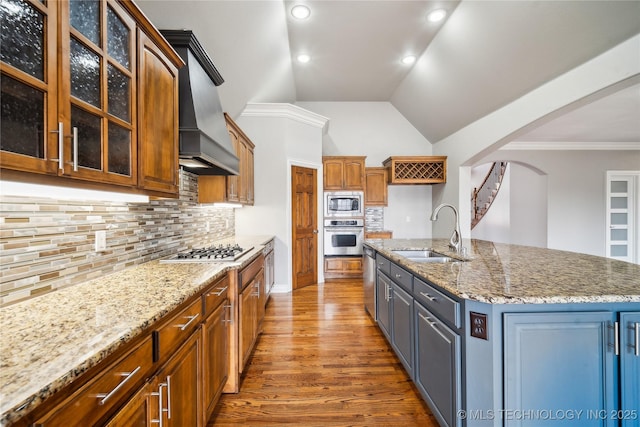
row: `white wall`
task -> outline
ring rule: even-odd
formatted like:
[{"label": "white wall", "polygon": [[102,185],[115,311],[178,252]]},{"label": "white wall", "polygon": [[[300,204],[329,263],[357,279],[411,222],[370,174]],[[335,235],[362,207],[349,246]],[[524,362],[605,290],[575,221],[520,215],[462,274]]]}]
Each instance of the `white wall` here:
[{"label": "white wall", "polygon": [[[397,110],[390,102],[300,102],[295,105],[324,116],[330,119],[329,129],[323,140],[322,154],[326,156],[336,155],[366,156],[366,167],[382,167],[382,162],[392,156],[431,155],[431,145]],[[431,237],[431,225],[429,218],[432,209],[431,200],[432,185],[390,185],[388,188],[389,204],[384,210],[384,221],[385,229],[392,231],[394,238]]]},{"label": "white wall", "polygon": [[[533,199],[542,200],[541,193],[546,192],[547,210],[547,247],[601,256],[605,256],[606,186],[606,170],[631,170],[640,166],[640,150],[630,151],[581,151],[577,150],[561,151],[500,150],[486,157],[484,160],[503,160],[516,161],[528,164],[546,173],[546,182],[535,179],[522,170],[523,166],[514,168],[522,175],[517,181],[511,180],[511,206],[518,206],[518,211],[511,212],[511,236],[524,235],[542,227],[539,218],[526,211],[528,193]],[[523,238],[527,244],[542,246],[542,242],[537,243]]]},{"label": "white wall", "polygon": [[[289,292],[292,287],[291,227],[290,172],[292,164],[318,170],[318,189],[322,189],[322,133],[326,119],[289,104],[250,104],[236,122],[255,144],[254,157],[254,176],[255,198],[254,206],[237,209],[235,219],[237,235],[275,235],[275,281],[274,292]],[[319,258],[318,265],[319,281],[323,281],[322,256],[322,239],[318,239]],[[318,191],[318,206],[321,211],[321,191]],[[317,224],[321,225],[321,212]]]}]

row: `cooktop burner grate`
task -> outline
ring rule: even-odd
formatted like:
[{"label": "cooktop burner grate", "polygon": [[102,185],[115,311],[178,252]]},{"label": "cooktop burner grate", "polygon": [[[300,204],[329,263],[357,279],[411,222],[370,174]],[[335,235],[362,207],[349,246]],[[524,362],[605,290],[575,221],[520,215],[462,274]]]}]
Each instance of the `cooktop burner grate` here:
[{"label": "cooktop burner grate", "polygon": [[195,248],[188,251],[179,253],[171,258],[161,260],[161,263],[182,262],[231,262],[237,260],[251,250],[254,247],[244,248],[241,247],[237,244],[219,244],[204,248]]}]

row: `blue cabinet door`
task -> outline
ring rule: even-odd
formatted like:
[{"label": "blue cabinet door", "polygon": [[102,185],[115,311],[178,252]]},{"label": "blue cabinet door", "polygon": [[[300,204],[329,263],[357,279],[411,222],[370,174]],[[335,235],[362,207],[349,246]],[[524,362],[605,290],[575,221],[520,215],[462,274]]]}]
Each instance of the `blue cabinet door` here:
[{"label": "blue cabinet door", "polygon": [[392,345],[410,377],[413,379],[413,299],[411,295],[406,292],[393,282],[392,287],[391,311],[392,315],[391,327],[392,331]]},{"label": "blue cabinet door", "polygon": [[462,420],[457,413],[461,406],[460,336],[450,329],[434,315],[415,301],[414,306],[414,314],[416,332],[415,337],[416,358],[415,365],[415,382],[422,395],[427,402],[440,425],[448,427],[459,426]]},{"label": "blue cabinet door", "polygon": [[621,395],[620,416],[623,427],[640,427],[640,328],[640,313],[620,313],[620,371]]},{"label": "blue cabinet door", "polygon": [[618,426],[616,417],[617,401],[613,323],[617,320],[612,312],[576,312],[572,313],[504,313],[504,411],[501,415],[505,426],[564,426]]},{"label": "blue cabinet door", "polygon": [[390,327],[391,315],[391,306],[390,302],[391,298],[391,281],[382,273],[378,269],[377,276],[376,308],[377,310],[378,324],[384,334],[391,343]]}]

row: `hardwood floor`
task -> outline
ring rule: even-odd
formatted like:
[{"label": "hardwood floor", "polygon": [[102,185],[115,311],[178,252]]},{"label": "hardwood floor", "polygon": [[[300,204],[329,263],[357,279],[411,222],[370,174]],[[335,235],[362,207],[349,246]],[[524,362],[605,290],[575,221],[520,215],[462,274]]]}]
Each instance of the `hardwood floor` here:
[{"label": "hardwood floor", "polygon": [[405,426],[438,427],[437,423],[378,328],[363,309],[362,281],[314,285],[296,290],[291,294],[273,294],[268,305],[261,335],[243,378],[239,394],[224,394],[208,426],[267,426],[286,425],[317,426]]}]

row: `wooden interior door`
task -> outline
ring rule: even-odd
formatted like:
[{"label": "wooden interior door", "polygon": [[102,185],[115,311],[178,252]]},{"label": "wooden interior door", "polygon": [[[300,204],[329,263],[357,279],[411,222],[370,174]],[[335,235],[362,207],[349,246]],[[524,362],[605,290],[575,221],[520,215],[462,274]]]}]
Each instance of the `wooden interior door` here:
[{"label": "wooden interior door", "polygon": [[292,276],[293,280],[292,289],[300,288],[317,282],[317,239],[318,235],[317,222],[317,189],[316,170],[292,165],[291,175],[292,201],[292,248],[293,257],[292,261],[293,269]]}]

